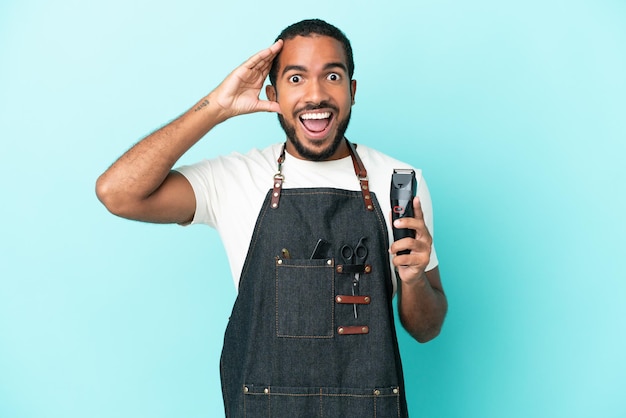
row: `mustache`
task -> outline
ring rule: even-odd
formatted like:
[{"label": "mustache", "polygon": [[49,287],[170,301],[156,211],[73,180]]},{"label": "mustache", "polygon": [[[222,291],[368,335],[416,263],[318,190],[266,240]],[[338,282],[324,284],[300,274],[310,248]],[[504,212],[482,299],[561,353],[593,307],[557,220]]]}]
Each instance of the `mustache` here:
[{"label": "mustache", "polygon": [[309,111],[311,111],[323,109],[330,109],[336,112],[340,111],[339,110],[338,107],[326,101],[323,101],[317,104],[308,104],[302,107],[295,110],[294,112],[294,116],[302,112]]}]

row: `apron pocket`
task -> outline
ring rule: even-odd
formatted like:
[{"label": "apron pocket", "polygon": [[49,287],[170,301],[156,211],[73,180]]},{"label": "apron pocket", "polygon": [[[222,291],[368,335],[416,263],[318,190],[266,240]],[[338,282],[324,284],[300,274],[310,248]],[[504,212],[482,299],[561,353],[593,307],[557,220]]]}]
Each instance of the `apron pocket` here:
[{"label": "apron pocket", "polygon": [[334,333],[334,263],[332,259],[280,259],[276,259],[276,333],[277,337],[294,338],[332,338]]},{"label": "apron pocket", "polygon": [[331,417],[354,418],[400,417],[400,397],[398,388],[361,389],[347,388],[280,387],[272,386],[260,387],[247,384],[244,389],[244,416],[248,418],[273,417],[282,418],[286,417],[293,418]]},{"label": "apron pocket", "polygon": [[400,417],[400,392],[398,387],[391,388],[357,389],[343,388],[339,389],[325,388],[322,400],[321,417],[329,417],[356,418],[365,417],[378,418],[383,417],[387,418]]}]

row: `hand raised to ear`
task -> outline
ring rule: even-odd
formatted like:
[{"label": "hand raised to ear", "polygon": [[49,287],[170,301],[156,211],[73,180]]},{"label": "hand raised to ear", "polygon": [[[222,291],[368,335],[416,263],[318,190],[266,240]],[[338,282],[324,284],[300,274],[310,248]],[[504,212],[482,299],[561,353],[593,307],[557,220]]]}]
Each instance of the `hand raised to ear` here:
[{"label": "hand raised to ear", "polygon": [[225,120],[231,117],[243,114],[259,112],[279,112],[280,108],[277,102],[259,99],[260,92],[269,73],[274,59],[282,49],[283,41],[279,40],[271,46],[258,52],[229,74],[216,89],[209,94],[209,100],[219,106],[222,110],[220,119]]}]

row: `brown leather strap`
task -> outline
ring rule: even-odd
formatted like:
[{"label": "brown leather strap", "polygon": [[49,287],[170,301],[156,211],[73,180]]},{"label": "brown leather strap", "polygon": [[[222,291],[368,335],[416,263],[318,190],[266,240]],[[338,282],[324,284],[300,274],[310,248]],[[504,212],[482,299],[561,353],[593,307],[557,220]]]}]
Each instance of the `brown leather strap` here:
[{"label": "brown leather strap", "polygon": [[353,164],[356,175],[360,178],[367,178],[367,171],[356,151],[356,146],[346,139],[347,144],[352,157]]},{"label": "brown leather strap", "polygon": [[[346,139],[347,144],[349,149],[355,172],[359,180],[366,209],[370,212],[374,210],[369,188],[369,184],[367,176],[367,171],[356,151],[356,146]],[[278,165],[278,171],[275,175],[271,201],[271,208],[274,209],[278,208],[281,194],[284,177],[282,174],[282,164],[284,163],[286,150],[286,143],[283,145],[281,153],[277,161]]]},{"label": "brown leather strap", "polygon": [[368,211],[373,211],[374,207],[372,203],[367,175],[367,171],[360,158],[356,151],[356,147],[351,142],[346,139],[347,144],[350,151],[354,167],[355,172],[359,180],[364,200],[365,206]]},{"label": "brown leather strap", "polygon": [[337,264],[336,269],[337,273],[343,274],[358,273],[363,273],[368,274],[372,272],[372,266],[369,264],[361,265],[363,264]]},{"label": "brown leather strap", "polygon": [[362,325],[358,326],[339,326],[337,329],[338,334],[341,335],[359,335],[368,334],[369,332],[369,327],[365,325]]},{"label": "brown leather strap", "polygon": [[284,178],[281,174],[277,173],[274,177],[274,185],[272,193],[271,202],[271,208],[274,209],[278,208],[282,186]]},{"label": "brown leather strap", "polygon": [[339,304],[356,304],[365,305],[370,304],[371,300],[370,296],[360,295],[354,295],[356,296],[348,295],[337,295],[334,300]]},{"label": "brown leather strap", "polygon": [[274,182],[271,200],[271,208],[274,209],[278,208],[279,204],[280,196],[284,179],[284,177],[282,174],[282,165],[285,159],[286,143],[283,145],[281,153],[277,161],[278,167],[278,172],[274,176]]}]

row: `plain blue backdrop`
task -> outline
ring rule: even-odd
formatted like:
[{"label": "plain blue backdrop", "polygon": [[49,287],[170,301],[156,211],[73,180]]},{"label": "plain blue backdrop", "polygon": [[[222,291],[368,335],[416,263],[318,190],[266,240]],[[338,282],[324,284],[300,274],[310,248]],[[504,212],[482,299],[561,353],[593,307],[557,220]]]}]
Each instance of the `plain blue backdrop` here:
[{"label": "plain blue backdrop", "polygon": [[[150,225],[119,219],[107,213],[94,196],[95,178],[133,143],[189,108],[249,56],[270,44],[282,28],[302,18],[321,17],[343,29],[353,42],[358,90],[348,137],[424,168],[434,201],[436,243],[450,308],[442,335],[422,346],[400,331],[411,416],[427,418],[626,417],[626,293],[624,163],[626,152],[626,3],[620,0],[462,1],[447,0],[271,2],[23,0],[0,3],[0,357],[0,418],[217,417],[223,415],[218,369],[222,335],[236,294],[217,233],[209,228]],[[221,124],[181,159],[180,164],[283,140],[283,135],[274,115],[257,113]]]}]

